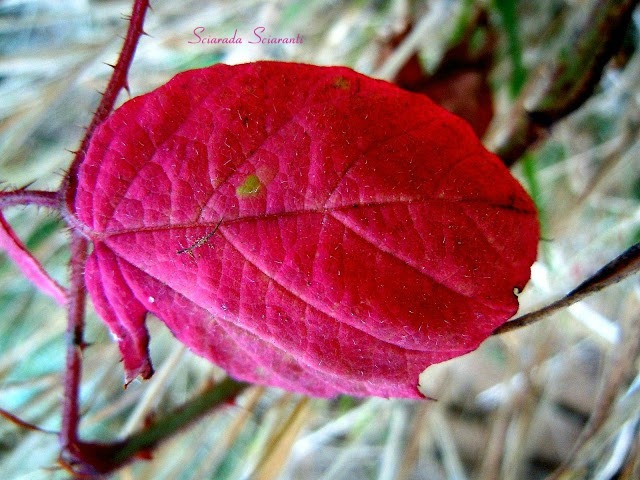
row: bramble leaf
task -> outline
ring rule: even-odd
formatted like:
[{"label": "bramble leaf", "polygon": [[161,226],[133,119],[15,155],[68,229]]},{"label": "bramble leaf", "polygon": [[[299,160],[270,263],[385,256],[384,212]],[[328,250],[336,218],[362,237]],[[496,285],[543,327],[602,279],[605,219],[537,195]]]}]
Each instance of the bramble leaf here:
[{"label": "bramble leaf", "polygon": [[80,171],[73,214],[94,247],[86,268],[87,288],[97,310],[118,340],[128,379],[151,376],[145,320],[148,311],[163,321],[180,341],[240,379],[319,396],[343,393],[361,396],[418,397],[418,374],[428,366],[471,351],[518,310],[514,288],[522,289],[528,280],[539,236],[536,212],[532,201],[499,160],[483,148],[467,124],[424,97],[340,67],[322,67],[274,62],[259,62],[235,66],[220,65],[181,73],[159,89],[129,101],[104,122],[94,136]]}]

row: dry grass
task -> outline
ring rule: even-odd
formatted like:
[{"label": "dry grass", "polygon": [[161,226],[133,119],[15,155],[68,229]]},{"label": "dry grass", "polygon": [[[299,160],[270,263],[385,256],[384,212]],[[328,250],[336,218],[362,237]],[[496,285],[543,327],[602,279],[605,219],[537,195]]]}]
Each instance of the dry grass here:
[{"label": "dry grass", "polygon": [[[424,390],[438,402],[340,398],[332,401],[304,398],[273,389],[251,388],[234,405],[215,412],[162,445],[149,461],[140,461],[114,474],[119,479],[312,479],[543,479],[567,459],[573,459],[562,479],[640,478],[640,379],[637,375],[640,289],[634,277],[593,296],[536,325],[485,342],[476,352],[429,369],[423,376]],[[389,78],[417,47],[427,65],[436,65],[460,18],[462,3],[434,0],[422,5],[399,0],[342,2],[287,0],[268,2],[249,0],[209,2],[156,0],[131,72],[130,89],[135,96],[166,82],[175,72],[217,62],[235,63],[268,58],[324,64],[344,64]],[[597,93],[577,113],[555,125],[547,141],[529,154],[529,169],[518,163],[513,172],[537,195],[545,236],[530,284],[521,296],[522,310],[530,310],[562,295],[640,237],[640,144],[638,140],[640,64],[635,35],[629,38],[630,57],[624,68],[609,67]],[[76,147],[106,81],[120,45],[130,4],[125,1],[90,1],[12,0],[0,5],[0,178],[17,187],[32,182],[36,188],[55,189],[72,156],[64,150]],[[81,427],[87,438],[110,440],[135,430],[149,417],[180,403],[220,371],[182,348],[159,322],[151,321],[153,361],[158,371],[152,380],[122,389],[120,356],[100,320],[90,315],[87,336],[93,345],[87,350],[82,393],[83,419]],[[49,431],[59,428],[65,325],[64,311],[35,291],[4,258],[0,262],[0,406]],[[0,478],[67,478],[55,465],[58,449],[55,435],[22,430],[8,422],[0,421]],[[531,75],[554,51],[552,47],[563,40],[563,26],[579,16],[579,7],[565,2],[546,0],[523,5],[520,20],[524,63]],[[31,208],[6,210],[7,218],[56,279],[65,282],[68,247],[63,225],[55,217]],[[273,36],[305,35],[302,46],[206,46],[189,44],[194,27],[204,26],[211,36],[248,35],[261,24]],[[408,18],[415,18],[422,34],[407,41],[383,66],[377,65],[380,38],[402,28]],[[503,41],[498,52],[493,80],[499,113],[507,110],[510,61]]]}]

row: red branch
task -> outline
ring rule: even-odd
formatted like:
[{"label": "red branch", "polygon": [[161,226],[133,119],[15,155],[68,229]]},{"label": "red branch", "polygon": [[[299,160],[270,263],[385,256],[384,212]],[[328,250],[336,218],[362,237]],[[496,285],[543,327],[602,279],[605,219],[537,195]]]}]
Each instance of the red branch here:
[{"label": "red branch", "polygon": [[96,128],[109,116],[122,89],[128,89],[127,75],[140,37],[145,33],[143,29],[145,15],[149,5],[149,0],[135,0],[128,29],[122,49],[112,75],[107,86],[101,101],[94,114],[90,124],[87,128],[84,137],[62,184],[61,191],[67,208],[71,211],[77,186],[77,176],[80,165],[84,159],[92,136]]},{"label": "red branch", "polygon": [[14,191],[6,191],[0,192],[0,209],[11,206],[20,205],[36,205],[56,210],[60,209],[59,192],[19,189]]},{"label": "red branch", "polygon": [[[82,364],[82,350],[85,346],[83,337],[86,294],[84,278],[84,268],[87,255],[88,241],[78,232],[72,229],[68,315],[66,368],[64,382],[64,401],[60,437],[61,449],[61,462],[72,467],[79,459],[81,445],[78,434],[79,414],[79,392]],[[110,115],[121,89],[127,88],[127,75],[139,40],[142,34],[145,15],[149,5],[149,0],[135,0],[125,40],[119,58],[105,92],[88,128],[61,187],[61,191],[66,208],[71,211],[77,187],[79,166],[83,161],[94,130]]]},{"label": "red branch", "polygon": [[25,421],[5,410],[0,408],[0,417],[1,417],[16,425],[17,426],[26,430],[39,432],[49,434],[56,434],[56,432],[49,431],[41,428],[31,423]]},{"label": "red branch", "polygon": [[73,450],[78,438],[78,428],[79,418],[78,397],[81,375],[82,350],[84,346],[83,334],[84,324],[84,317],[86,302],[86,292],[83,274],[87,253],[87,240],[76,231],[72,231],[70,273],[70,285],[68,307],[68,322],[66,335],[67,351],[64,384],[65,395],[64,400],[60,440],[63,453],[73,454]]}]

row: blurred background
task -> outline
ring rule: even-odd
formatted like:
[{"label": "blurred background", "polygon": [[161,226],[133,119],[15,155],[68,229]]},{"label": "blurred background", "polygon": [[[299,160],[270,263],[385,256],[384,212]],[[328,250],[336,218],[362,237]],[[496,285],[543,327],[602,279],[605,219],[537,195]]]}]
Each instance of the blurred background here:
[{"label": "blurred background", "polygon": [[[153,1],[128,80],[132,97],[162,85],[177,72],[221,62],[233,64],[267,58],[326,65],[343,65],[426,94],[468,120],[488,147],[499,152],[538,204],[544,237],[529,285],[520,296],[522,313],[562,296],[640,238],[640,184],[638,12],[616,25],[616,11],[635,2],[548,0],[534,2],[499,0],[362,0],[350,2],[307,0],[255,1]],[[568,460],[563,478],[640,479],[640,381],[637,358],[640,335],[640,287],[633,276],[528,328],[488,339],[475,353],[429,368],[421,377],[425,393],[438,401],[412,401],[342,397],[331,400],[314,399],[263,387],[248,388],[234,404],[215,411],[160,446],[149,460],[141,460],[114,473],[115,479],[375,479],[388,480],[543,479]],[[0,178],[4,189],[23,187],[56,190],[105,87],[123,41],[131,2],[78,0],[6,0],[0,3]],[[157,371],[150,381],[134,383],[124,392],[120,355],[106,329],[90,308],[82,388],[82,436],[97,441],[117,440],[187,400],[212,379],[225,374],[182,347],[158,320],[149,319],[152,358]],[[0,256],[0,407],[52,433],[59,429],[64,361],[65,311],[30,285],[4,255]],[[69,476],[55,464],[59,453],[56,434],[26,430],[0,418],[0,477],[8,479],[61,479]],[[7,220],[56,280],[67,285],[68,235],[61,219],[35,206],[5,209]],[[604,70],[594,89],[582,88],[580,107],[567,116],[553,109],[572,95],[565,78],[584,79],[596,68],[582,60],[581,53],[609,45]],[[302,37],[302,44],[248,44],[256,27],[264,27],[263,37]],[[527,124],[524,142],[516,136],[524,108],[542,111],[535,125]],[[199,43],[193,31],[200,26],[200,37],[243,37],[243,44]],[[611,15],[611,32],[590,18],[593,8]]]}]

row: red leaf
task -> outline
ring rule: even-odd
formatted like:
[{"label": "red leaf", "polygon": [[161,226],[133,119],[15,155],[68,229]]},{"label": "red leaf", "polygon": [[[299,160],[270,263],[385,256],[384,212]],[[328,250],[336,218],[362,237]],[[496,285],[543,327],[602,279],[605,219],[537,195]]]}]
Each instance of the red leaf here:
[{"label": "red leaf", "polygon": [[[496,35],[489,23],[486,12],[477,11],[474,21],[470,22],[462,39],[445,53],[436,71],[430,75],[423,71],[419,57],[417,53],[408,59],[394,79],[394,83],[406,90],[425,94],[434,102],[467,121],[481,139],[489,127],[494,114],[492,94],[489,79],[496,40]],[[412,26],[408,26],[406,30],[390,40],[383,50],[382,60],[390,55],[410,33]],[[479,35],[485,39],[477,46]]]},{"label": "red leaf", "polygon": [[74,212],[95,247],[86,267],[87,288],[98,311],[117,338],[129,379],[152,374],[147,352],[146,312],[154,313],[192,350],[216,363],[236,378],[319,396],[340,394],[418,397],[418,375],[426,366],[469,352],[517,311],[514,287],[523,289],[536,253],[538,226],[532,201],[497,158],[484,149],[467,124],[423,97],[343,68],[267,62],[235,66],[220,65],[179,74],[167,84],[122,106],[97,130],[80,171]]}]

